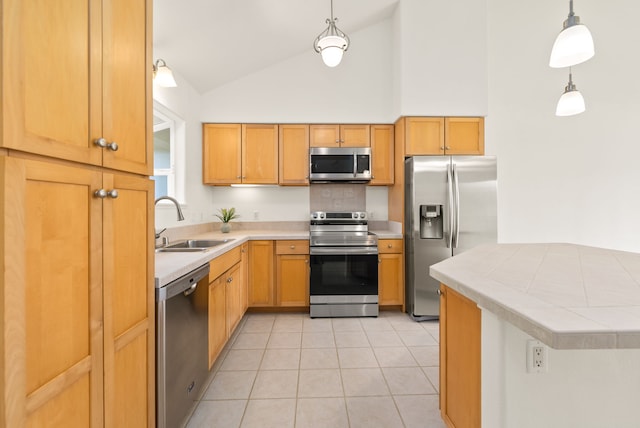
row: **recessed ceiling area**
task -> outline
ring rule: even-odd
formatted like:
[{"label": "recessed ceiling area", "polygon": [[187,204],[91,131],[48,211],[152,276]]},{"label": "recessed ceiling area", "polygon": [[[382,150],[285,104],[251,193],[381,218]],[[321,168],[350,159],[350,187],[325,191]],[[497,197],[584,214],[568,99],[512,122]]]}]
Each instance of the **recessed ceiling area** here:
[{"label": "recessed ceiling area", "polygon": [[[265,68],[306,51],[313,52],[313,41],[327,26],[325,20],[330,17],[330,0],[190,0],[182,3],[172,0],[153,0],[153,59],[163,58],[173,71],[186,80],[200,93],[204,93],[224,84]],[[334,16],[338,18],[337,26],[348,35],[390,17],[393,13],[399,0],[334,0]],[[324,66],[318,57],[318,66]]]}]

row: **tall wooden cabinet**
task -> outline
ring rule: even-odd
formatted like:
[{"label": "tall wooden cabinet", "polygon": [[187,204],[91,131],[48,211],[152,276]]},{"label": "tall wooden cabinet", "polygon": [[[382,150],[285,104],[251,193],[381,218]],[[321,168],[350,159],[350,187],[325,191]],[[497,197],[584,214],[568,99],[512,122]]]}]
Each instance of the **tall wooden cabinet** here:
[{"label": "tall wooden cabinet", "polygon": [[389,185],[394,183],[394,125],[371,125],[370,133],[371,137],[372,165],[372,179],[369,184],[372,185]]},{"label": "tall wooden cabinet", "polygon": [[152,173],[151,116],[151,0],[92,0],[61,3],[5,0],[0,4],[2,24],[2,94],[0,150],[0,236],[2,240],[0,290],[0,327],[3,337],[0,341],[0,426],[81,426],[86,427],[155,426],[155,348],[153,264],[153,182],[146,177]]},{"label": "tall wooden cabinet", "polygon": [[309,185],[309,125],[279,125],[279,185]]}]

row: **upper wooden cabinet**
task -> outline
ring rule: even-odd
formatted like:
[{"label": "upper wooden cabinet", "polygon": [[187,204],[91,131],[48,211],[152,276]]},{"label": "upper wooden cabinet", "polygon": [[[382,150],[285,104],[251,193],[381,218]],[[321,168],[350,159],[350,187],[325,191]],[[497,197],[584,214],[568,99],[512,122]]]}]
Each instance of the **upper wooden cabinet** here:
[{"label": "upper wooden cabinet", "polygon": [[478,117],[405,117],[404,121],[405,131],[405,156],[424,155],[484,155],[484,118]]},{"label": "upper wooden cabinet", "polygon": [[252,124],[204,124],[203,131],[203,184],[219,185],[240,184],[278,184],[278,125]]},{"label": "upper wooden cabinet", "polygon": [[370,147],[370,125],[357,125],[351,124],[349,125],[310,125],[310,147]]},{"label": "upper wooden cabinet", "polygon": [[[2,76],[4,122],[0,146],[12,149],[147,175],[152,174],[151,113],[151,0],[95,0],[70,2],[61,14],[58,2],[35,3],[18,0],[5,0],[2,4]],[[96,141],[104,141],[105,147],[97,146]]]},{"label": "upper wooden cabinet", "polygon": [[369,185],[389,185],[394,183],[394,125],[371,125],[370,129],[372,158],[372,179]]},{"label": "upper wooden cabinet", "polygon": [[309,125],[279,125],[279,185],[309,185]]}]

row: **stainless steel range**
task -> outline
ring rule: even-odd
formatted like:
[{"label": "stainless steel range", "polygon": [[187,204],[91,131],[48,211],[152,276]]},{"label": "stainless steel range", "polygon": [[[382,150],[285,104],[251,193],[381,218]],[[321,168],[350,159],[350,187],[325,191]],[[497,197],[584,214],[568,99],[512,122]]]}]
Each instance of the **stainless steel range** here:
[{"label": "stainless steel range", "polygon": [[366,212],[312,212],[310,219],[310,317],[333,317],[378,316],[378,258],[377,237],[369,232]]}]

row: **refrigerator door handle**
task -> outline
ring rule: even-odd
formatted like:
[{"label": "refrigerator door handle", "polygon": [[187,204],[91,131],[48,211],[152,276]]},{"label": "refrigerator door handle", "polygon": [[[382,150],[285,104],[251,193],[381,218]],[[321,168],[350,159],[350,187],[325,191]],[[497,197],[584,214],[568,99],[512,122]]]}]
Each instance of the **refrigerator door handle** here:
[{"label": "refrigerator door handle", "polygon": [[460,220],[460,209],[459,190],[459,186],[458,175],[455,163],[453,163],[452,168],[454,184],[455,204],[455,222],[453,238],[453,248],[457,248],[459,240]]},{"label": "refrigerator door handle", "polygon": [[455,211],[454,202],[453,181],[453,177],[451,164],[447,164],[447,177],[448,191],[449,213],[448,219],[449,221],[449,234],[448,238],[446,242],[448,248],[452,248],[453,244],[454,226],[454,209]]}]

